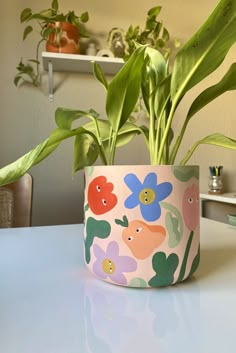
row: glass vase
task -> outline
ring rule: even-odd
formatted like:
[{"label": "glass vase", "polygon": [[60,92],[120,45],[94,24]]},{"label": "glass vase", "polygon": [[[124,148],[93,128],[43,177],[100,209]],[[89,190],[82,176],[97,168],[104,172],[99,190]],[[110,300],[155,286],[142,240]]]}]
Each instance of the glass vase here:
[{"label": "glass vase", "polygon": [[209,177],[209,181],[208,185],[209,187],[209,192],[212,193],[218,194],[222,193],[223,186],[221,176],[211,176]]}]

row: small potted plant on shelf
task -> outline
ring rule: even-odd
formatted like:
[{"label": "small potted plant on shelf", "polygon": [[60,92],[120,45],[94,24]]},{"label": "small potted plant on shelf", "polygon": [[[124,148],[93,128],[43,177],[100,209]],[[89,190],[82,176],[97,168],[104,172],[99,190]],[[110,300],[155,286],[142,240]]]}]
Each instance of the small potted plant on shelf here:
[{"label": "small potted plant on shelf", "polygon": [[36,54],[35,59],[28,60],[26,64],[21,60],[17,67],[17,73],[14,80],[15,85],[18,85],[22,81],[30,82],[37,87],[40,83],[40,76],[39,67],[40,63],[39,58],[39,49],[42,42],[46,42],[46,51],[61,53],[79,54],[79,38],[88,36],[83,24],[87,22],[89,18],[88,12],[84,12],[80,16],[76,15],[74,11],[70,11],[65,14],[60,11],[57,0],[53,0],[50,8],[36,13],[29,8],[25,8],[21,13],[20,19],[22,23],[27,23],[27,25],[24,30],[23,35],[23,41],[27,38],[29,34],[33,32],[33,29],[32,25],[28,23],[32,23],[37,24],[37,33],[39,33],[40,37],[36,47]]},{"label": "small potted plant on shelf", "polygon": [[172,43],[169,32],[162,22],[157,19],[161,11],[162,7],[161,6],[157,6],[148,10],[144,30],[138,25],[134,26],[130,25],[127,31],[119,27],[115,27],[111,29],[108,35],[108,43],[109,47],[115,56],[124,58],[126,61],[136,48],[137,43],[144,45],[148,45],[160,51],[166,59],[169,58],[173,48],[178,48],[180,45],[180,41],[176,39]]},{"label": "small potted plant on shelf", "polygon": [[[219,67],[231,47],[236,41],[236,4],[228,0],[221,0],[213,12],[201,27],[178,52],[174,61],[172,72],[169,72],[168,62],[158,50],[145,46],[139,46],[127,61],[123,67],[109,83],[98,65],[94,64],[94,74],[106,91],[106,108],[107,118],[103,119],[93,110],[86,111],[57,108],[55,115],[57,127],[46,140],[18,160],[0,170],[0,185],[14,181],[53,152],[64,139],[75,138],[74,151],[74,172],[85,168],[85,244],[85,262],[92,273],[109,282],[125,286],[148,287],[158,287],[183,281],[195,272],[199,263],[199,174],[198,167],[186,165],[196,148],[201,144],[208,144],[236,150],[236,141],[219,133],[214,133],[194,143],[185,156],[179,156],[179,149],[191,119],[204,107],[225,92],[236,88],[236,63],[232,64],[221,80],[210,87],[205,88],[192,102],[179,135],[176,137],[172,128],[177,109],[185,94]],[[150,154],[150,164],[143,166],[114,165],[116,149],[130,142],[137,135],[142,135]],[[144,126],[128,121],[141,92],[149,118],[149,124]],[[74,128],[75,122],[86,116],[90,121]],[[104,165],[94,165],[99,156]]]}]

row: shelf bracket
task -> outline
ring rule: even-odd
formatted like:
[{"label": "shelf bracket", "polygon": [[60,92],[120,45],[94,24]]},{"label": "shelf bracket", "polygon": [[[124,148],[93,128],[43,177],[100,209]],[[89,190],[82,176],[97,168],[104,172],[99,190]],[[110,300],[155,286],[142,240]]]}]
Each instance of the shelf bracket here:
[{"label": "shelf bracket", "polygon": [[48,63],[48,71],[49,87],[49,101],[52,102],[53,100],[53,65],[52,60],[49,60]]}]

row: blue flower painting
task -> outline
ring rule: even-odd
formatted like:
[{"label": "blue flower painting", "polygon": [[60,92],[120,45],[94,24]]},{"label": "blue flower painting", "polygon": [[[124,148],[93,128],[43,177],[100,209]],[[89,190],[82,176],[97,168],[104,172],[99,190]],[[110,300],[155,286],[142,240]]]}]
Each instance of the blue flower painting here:
[{"label": "blue flower painting", "polygon": [[158,185],[157,182],[157,175],[154,173],[149,173],[145,178],[143,184],[135,174],[131,173],[125,176],[124,180],[126,184],[133,193],[125,200],[125,208],[131,209],[136,207],[140,204],[140,210],[143,217],[146,221],[154,221],[161,217],[161,208],[159,202],[163,200],[171,194],[172,190],[172,184],[168,182],[164,182]]}]

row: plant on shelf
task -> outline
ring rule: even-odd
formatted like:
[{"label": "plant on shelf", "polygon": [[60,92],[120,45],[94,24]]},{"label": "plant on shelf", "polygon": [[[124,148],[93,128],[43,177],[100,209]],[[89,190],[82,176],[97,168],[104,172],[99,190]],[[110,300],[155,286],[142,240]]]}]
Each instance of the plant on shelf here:
[{"label": "plant on shelf", "polygon": [[158,50],[163,54],[166,59],[168,59],[170,55],[172,50],[171,46],[177,49],[180,45],[180,41],[176,39],[171,44],[169,31],[166,28],[161,21],[157,20],[157,18],[161,11],[162,7],[161,6],[157,6],[152,8],[147,12],[147,16],[145,24],[145,28],[142,30],[140,26],[136,26],[130,25],[127,31],[121,28],[117,27],[111,29],[108,35],[108,44],[115,56],[121,57],[127,60],[136,48],[137,43],[144,45],[148,45]]},{"label": "plant on shelf", "polygon": [[[148,10],[144,29],[143,31],[139,25],[134,26],[132,25],[129,26],[127,31],[121,28],[116,27],[112,28],[108,35],[108,43],[109,47],[116,57],[122,57],[126,61],[135,50],[138,44],[143,45],[147,45],[161,52],[167,62],[174,53],[176,49],[180,47],[180,41],[176,39],[171,39],[169,32],[162,22],[157,19],[161,11],[162,7],[161,6],[157,6]],[[143,101],[142,96],[138,101],[134,109],[132,116],[129,120],[138,120],[142,116],[147,115],[145,107]]]},{"label": "plant on shelf", "polygon": [[[172,72],[169,73],[167,61],[158,50],[145,46],[140,45],[109,84],[99,66],[95,64],[94,71],[96,77],[106,91],[106,110],[107,118],[103,119],[93,110],[86,111],[58,108],[55,113],[57,127],[46,140],[16,161],[0,169],[0,184],[5,184],[15,180],[25,173],[33,166],[39,163],[54,151],[63,140],[70,138],[75,138],[74,149],[74,172],[79,170],[86,166],[94,164],[99,156],[105,165],[115,164],[115,155],[117,147],[127,144],[134,137],[140,133],[144,138],[150,155],[150,164],[154,165],[167,164],[176,164],[177,154],[179,165],[185,165],[200,144],[207,144],[236,150],[236,141],[219,133],[214,133],[194,143],[185,156],[180,156],[178,152],[188,126],[194,116],[209,103],[227,91],[236,89],[236,63],[232,64],[221,80],[210,87],[205,88],[191,103],[180,133],[176,137],[172,128],[177,109],[186,93],[218,68],[236,40],[236,3],[228,0],[221,0],[213,12],[200,28],[177,53],[174,62]],[[128,121],[138,99],[141,91],[149,116],[149,126],[140,126]],[[75,128],[75,123],[86,116],[90,121]]]},{"label": "plant on shelf", "polygon": [[[23,41],[27,38],[29,34],[33,32],[33,27],[29,23],[35,23],[38,27],[34,30],[41,36],[36,46],[36,50],[35,59],[30,59],[25,63],[21,60],[17,67],[18,72],[15,77],[14,82],[16,86],[22,81],[31,83],[37,87],[40,83],[40,74],[39,67],[40,63],[39,58],[39,49],[42,42],[47,42],[47,50],[54,51],[58,51],[59,46],[67,44],[65,38],[63,38],[63,33],[66,29],[66,26],[69,26],[69,34],[72,39],[75,34],[79,37],[86,37],[88,36],[83,24],[87,22],[89,18],[88,12],[84,12],[80,16],[76,15],[74,11],[70,11],[65,14],[59,11],[58,0],[52,0],[51,7],[48,9],[35,13],[29,8],[25,8],[21,13],[20,17],[21,23],[27,23],[27,25],[24,30],[23,35]],[[73,53],[78,51],[78,42],[74,47],[72,47]],[[68,46],[66,50],[68,50]]]}]

